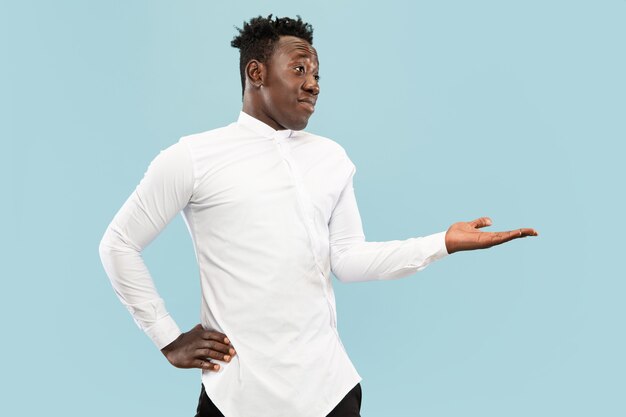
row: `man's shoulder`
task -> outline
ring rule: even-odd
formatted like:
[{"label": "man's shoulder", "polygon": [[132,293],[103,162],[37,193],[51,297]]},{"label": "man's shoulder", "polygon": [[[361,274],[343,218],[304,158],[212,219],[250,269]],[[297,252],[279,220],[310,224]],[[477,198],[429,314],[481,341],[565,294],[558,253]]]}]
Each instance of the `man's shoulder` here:
[{"label": "man's shoulder", "polygon": [[202,143],[207,142],[233,134],[236,128],[236,123],[231,123],[231,124],[213,129],[197,133],[186,135],[181,137],[179,141],[180,142],[188,144],[195,143]]}]

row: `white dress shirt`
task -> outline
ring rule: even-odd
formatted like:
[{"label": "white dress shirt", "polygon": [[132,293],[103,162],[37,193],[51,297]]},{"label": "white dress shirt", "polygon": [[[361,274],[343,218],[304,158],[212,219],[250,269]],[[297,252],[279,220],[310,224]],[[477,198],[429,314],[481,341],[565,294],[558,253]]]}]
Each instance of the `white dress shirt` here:
[{"label": "white dress shirt", "polygon": [[331,140],[302,131],[276,130],[241,111],[238,121],[225,127],[185,137],[159,154],[151,163],[141,182],[116,215],[106,231],[100,245],[102,262],[117,294],[139,325],[161,350],[182,333],[166,310],[141,256],[141,252],[181,210],[193,241],[199,267],[202,293],[201,319],[203,327],[225,333],[238,353],[229,363],[220,362],[219,372],[203,371],[202,381],[209,396],[226,417],[325,417],[361,379],[347,355],[338,335],[335,301],[330,272],[343,282],[400,278],[423,269],[430,263],[447,255],[443,232],[425,237],[385,242],[366,242],[353,189],[354,166],[341,146]]}]

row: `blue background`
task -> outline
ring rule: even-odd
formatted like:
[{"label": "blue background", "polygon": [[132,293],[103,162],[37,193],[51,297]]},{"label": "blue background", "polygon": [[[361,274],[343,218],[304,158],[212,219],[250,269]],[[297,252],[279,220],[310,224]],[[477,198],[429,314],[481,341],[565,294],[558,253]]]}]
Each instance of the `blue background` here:
[{"label": "blue background", "polygon": [[[321,66],[322,94],[307,130],[331,137],[344,146],[357,167],[355,186],[368,241],[400,239],[443,231],[453,222],[491,215],[495,230],[535,227],[542,235],[479,252],[455,254],[410,277],[394,281],[336,285],[340,334],[364,382],[363,416],[626,416],[625,276],[622,266],[624,247],[626,103],[626,1],[395,1],[241,2],[179,1],[27,1],[0,3],[0,172],[2,232],[0,238],[1,393],[0,415],[74,416],[193,415],[200,387],[199,371],[173,369],[136,326],[115,296],[96,254],[99,240],[111,218],[137,184],[153,157],[181,136],[222,126],[236,119],[241,103],[237,51],[229,46],[237,25],[257,14],[299,15],[314,25]],[[191,242],[180,217],[145,252],[146,261],[174,319],[186,330],[199,321],[199,283]]]}]

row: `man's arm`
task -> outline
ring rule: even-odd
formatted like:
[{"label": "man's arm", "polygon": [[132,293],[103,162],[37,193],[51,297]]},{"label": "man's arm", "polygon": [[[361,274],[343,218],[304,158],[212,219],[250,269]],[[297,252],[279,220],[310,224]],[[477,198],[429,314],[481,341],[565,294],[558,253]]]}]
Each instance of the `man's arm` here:
[{"label": "man's arm", "polygon": [[182,333],[167,311],[141,255],[143,250],[190,201],[193,192],[194,180],[192,160],[186,145],[179,142],[160,153],[152,162],[140,183],[118,212],[104,234],[99,248],[101,260],[114,289],[121,301],[127,308],[140,328],[146,333],[174,366],[186,368],[193,367],[216,370],[220,367],[207,359],[229,360],[234,351],[223,334],[204,330],[197,326],[189,332]]},{"label": "man's arm", "polygon": [[514,231],[489,233],[478,231],[479,228],[491,225],[491,220],[485,217],[469,222],[459,222],[454,224],[446,231],[423,237],[383,242],[366,242],[353,188],[353,178],[355,170],[353,165],[352,173],[333,211],[329,225],[330,233],[331,268],[337,278],[347,282],[392,279],[407,276],[423,269],[431,263],[452,253],[464,250],[483,249],[521,237],[536,236],[537,232],[532,229],[518,229]]}]

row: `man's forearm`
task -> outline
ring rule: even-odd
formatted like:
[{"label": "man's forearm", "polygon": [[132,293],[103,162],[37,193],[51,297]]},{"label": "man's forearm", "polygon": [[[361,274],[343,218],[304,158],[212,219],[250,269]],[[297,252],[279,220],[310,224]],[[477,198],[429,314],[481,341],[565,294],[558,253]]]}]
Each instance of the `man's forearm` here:
[{"label": "man's forearm", "polygon": [[444,257],[448,254],[445,245],[445,232],[429,235],[430,236],[402,240],[382,242],[361,242],[346,244],[336,243],[331,246],[331,261],[333,273],[342,281],[350,282],[374,280],[395,279],[409,275],[421,270],[434,261]]},{"label": "man's forearm", "polygon": [[174,340],[182,333],[165,308],[164,302],[157,292],[150,274],[142,258],[140,251],[130,246],[121,235],[110,226],[105,233],[100,244],[99,251],[104,268],[119,299],[128,310],[137,324],[152,340],[159,349],[163,348]]}]

